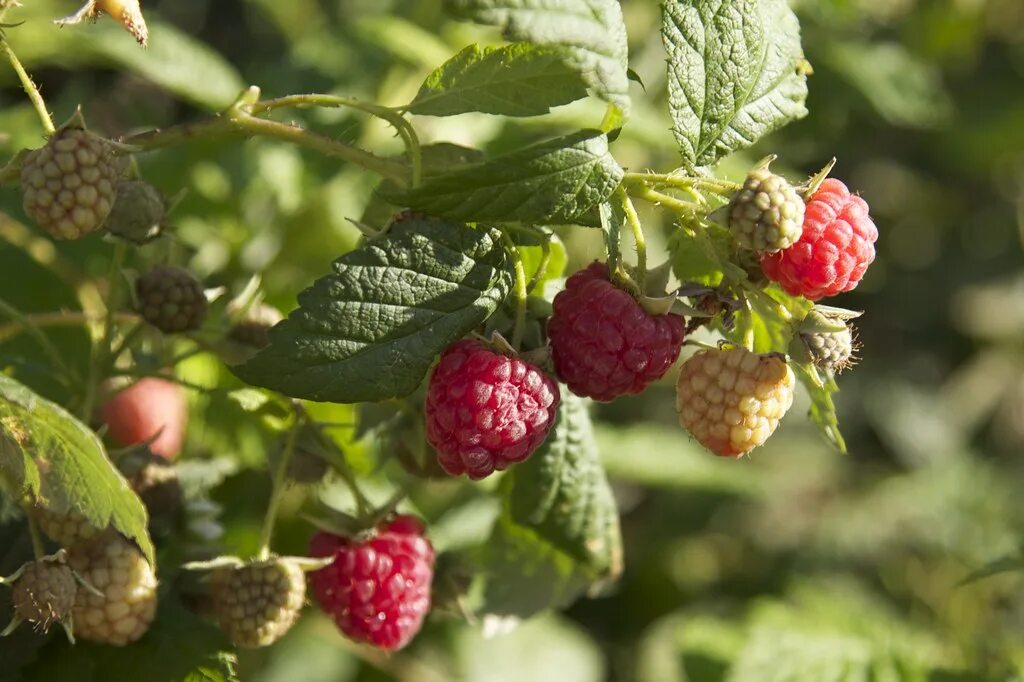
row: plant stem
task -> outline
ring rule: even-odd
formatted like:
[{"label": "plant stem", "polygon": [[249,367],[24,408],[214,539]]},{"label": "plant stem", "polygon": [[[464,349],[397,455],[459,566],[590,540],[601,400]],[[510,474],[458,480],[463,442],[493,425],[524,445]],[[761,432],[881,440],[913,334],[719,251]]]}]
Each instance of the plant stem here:
[{"label": "plant stem", "polygon": [[45,546],[43,542],[41,534],[34,516],[31,512],[26,512],[26,518],[32,545],[34,555],[37,560],[46,555]]},{"label": "plant stem", "polygon": [[515,273],[516,316],[511,344],[516,351],[520,350],[526,319],[528,290],[524,266],[521,254],[515,244],[506,232],[502,232],[502,237],[510,256],[513,260]]},{"label": "plant stem", "polygon": [[[405,184],[407,180],[404,167],[399,163],[377,156],[372,153],[326,136],[311,132],[297,125],[284,123],[258,118],[248,113],[245,107],[234,107],[226,113],[213,118],[146,132],[124,138],[120,141],[141,150],[160,149],[187,141],[216,139],[238,134],[257,135],[285,140],[321,153],[353,163],[400,183]],[[248,107],[255,109],[258,103]]]},{"label": "plant stem", "polygon": [[285,107],[295,107],[302,108],[315,106],[329,108],[348,107],[368,113],[385,121],[397,130],[407,148],[412,167],[412,186],[420,184],[422,177],[422,158],[419,140],[415,131],[402,114],[391,108],[372,103],[364,102],[352,97],[314,93],[287,96],[256,102],[249,110],[254,115]]},{"label": "plant stem", "polygon": [[621,187],[617,190],[625,216],[631,228],[637,253],[637,278],[642,289],[645,285],[647,269],[647,256],[646,243],[642,226],[635,208],[627,193]]},{"label": "plant stem", "polygon": [[715,178],[709,178],[682,176],[671,174],[643,173],[629,172],[624,175],[624,182],[629,185],[654,186],[660,186],[691,190],[695,188],[703,188],[721,195],[727,195],[740,189],[740,185],[731,181]]},{"label": "plant stem", "polygon": [[311,132],[299,126],[258,118],[242,113],[235,113],[232,120],[236,127],[246,132],[286,140],[319,152],[327,156],[332,156],[354,163],[388,178],[404,184],[407,180],[399,165],[369,152],[322,135]]},{"label": "plant stem", "polygon": [[286,485],[288,467],[294,452],[299,428],[299,421],[297,417],[288,434],[284,448],[273,479],[271,496],[262,527],[260,544],[257,559],[264,560],[269,557],[272,538],[278,512]]},{"label": "plant stem", "polygon": [[533,291],[539,284],[545,274],[551,258],[551,243],[550,236],[541,243],[542,254],[540,262],[537,269],[526,288],[528,293]]},{"label": "plant stem", "polygon": [[107,308],[103,318],[102,329],[99,339],[94,341],[92,359],[90,363],[85,395],[82,407],[82,416],[86,420],[90,419],[95,401],[99,383],[108,372],[114,331],[114,320],[115,312],[120,306],[121,280],[121,272],[127,252],[125,242],[117,240],[108,270],[108,281]]},{"label": "plant stem", "polygon": [[0,39],[0,51],[4,52],[15,71],[39,118],[45,132],[48,136],[54,134],[56,130],[43,98],[40,92],[5,39]]},{"label": "plant stem", "polygon": [[675,212],[683,214],[693,214],[699,212],[701,208],[699,204],[678,199],[669,195],[662,193],[645,186],[638,190],[634,196],[641,198],[651,203],[664,206]]}]

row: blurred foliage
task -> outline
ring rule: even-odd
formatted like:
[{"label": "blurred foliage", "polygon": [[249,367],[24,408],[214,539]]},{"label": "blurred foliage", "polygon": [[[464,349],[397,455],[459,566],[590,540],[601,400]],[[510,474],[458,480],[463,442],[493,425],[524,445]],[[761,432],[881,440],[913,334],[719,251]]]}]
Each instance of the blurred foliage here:
[{"label": "blurred foliage", "polygon": [[[736,177],[770,151],[793,179],[810,174],[836,155],[836,175],[862,191],[880,228],[879,257],[858,290],[836,303],[868,312],[858,321],[862,362],[841,378],[838,400],[850,454],[840,458],[814,433],[800,400],[770,445],[741,462],[714,460],[676,428],[669,385],[595,409],[597,439],[623,514],[625,572],[611,593],[511,629],[509,621],[464,624],[455,604],[442,604],[412,648],[382,658],[347,643],[314,608],[277,648],[239,656],[239,679],[263,682],[370,680],[629,680],[715,682],[778,680],[1008,680],[1024,674],[1024,583],[1019,568],[1024,518],[1017,496],[1024,481],[1024,79],[1024,5],[1018,0],[803,0],[798,3],[807,57],[814,67],[806,118],[723,163]],[[81,105],[92,128],[111,135],[186,120],[229,104],[243,84],[256,83],[268,97],[310,91],[343,93],[390,105],[409,102],[430,70],[472,41],[497,43],[496,31],[445,19],[439,0],[146,0],[152,47],[144,54],[112,24],[55,30],[46,20],[67,13],[73,2],[33,0],[17,13],[28,22],[7,32],[61,121]],[[233,142],[184,146],[140,158],[141,173],[167,194],[186,193],[171,216],[177,240],[142,248],[143,258],[156,259],[173,249],[212,285],[240,291],[252,273],[261,273],[268,299],[283,310],[360,237],[352,223],[369,207],[373,176],[277,142]],[[274,446],[273,415],[247,412],[241,401],[221,394],[195,395],[186,459],[216,510],[203,521],[224,529],[223,543],[234,552],[252,551],[269,482],[265,454]],[[658,2],[624,0],[633,68],[645,86],[633,85],[634,117],[613,148],[623,167],[666,169],[679,161],[666,114],[664,56],[658,35]],[[15,189],[0,190],[0,297],[26,311],[78,308],[76,293],[45,264],[59,258],[85,273],[104,273],[109,251],[98,239],[61,245],[59,254],[11,246],[29,237]],[[496,151],[601,121],[602,106],[591,98],[535,119],[507,120],[480,115],[415,120],[427,143],[445,141]],[[23,630],[0,648],[0,679],[17,679],[17,661],[36,657],[24,680],[157,679],[104,673],[104,658],[74,653],[56,636],[38,653]],[[436,526],[439,543],[456,549],[483,539],[495,510],[445,482],[419,486],[412,502]],[[11,72],[0,71],[0,154],[39,145],[41,131]],[[382,124],[344,110],[296,113],[320,131],[382,151],[400,154],[402,146]],[[34,388],[59,401],[62,388],[45,372],[45,358],[30,338],[0,338],[0,358],[27,357]],[[350,429],[336,432],[355,468],[369,475],[380,467],[372,435],[355,442]],[[598,230],[561,233],[571,269],[601,254]],[[183,377],[196,384],[239,386],[222,365],[198,357],[185,365]],[[310,531],[286,498],[279,549],[302,553]],[[73,366],[87,364],[83,331],[62,328],[51,335]],[[29,550],[24,537],[4,532],[3,569]],[[353,407],[321,406],[318,418],[351,424]],[[180,655],[154,636],[145,655],[167,662]],[[222,679],[223,662],[212,661],[192,679]],[[184,627],[168,606],[156,634]],[[668,240],[671,224],[647,236],[652,248]],[[991,563],[993,576],[964,583]]]}]

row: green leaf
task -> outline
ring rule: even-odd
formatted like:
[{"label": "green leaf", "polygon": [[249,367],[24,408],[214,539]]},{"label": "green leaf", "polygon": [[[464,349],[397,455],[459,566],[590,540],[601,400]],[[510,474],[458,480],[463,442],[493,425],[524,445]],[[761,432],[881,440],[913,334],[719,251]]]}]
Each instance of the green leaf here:
[{"label": "green leaf", "polygon": [[147,531],[147,516],[145,508],[128,483],[106,456],[102,443],[94,432],[58,405],[39,396],[12,378],[0,374],[0,477],[15,495],[29,497],[38,504],[57,513],[77,512],[85,517],[94,527],[102,529],[110,525],[136,542],[152,565],[154,561],[154,550]]},{"label": "green leaf", "polygon": [[622,570],[622,547],[616,504],[601,463],[585,401],[564,391],[557,422],[547,441],[530,459],[511,470],[502,482],[503,508],[488,546],[487,567],[488,578],[483,609],[486,613],[527,617],[544,609],[568,604],[585,590],[615,580]]},{"label": "green leaf", "polygon": [[628,93],[628,48],[626,31],[619,2],[615,0],[446,0],[445,7],[453,16],[500,27],[506,39],[556,47],[562,52],[567,63],[582,76],[595,94],[616,106],[623,116],[628,115],[630,104]]},{"label": "green leaf", "polygon": [[470,222],[497,221],[535,224],[554,223],[571,223],[583,217],[611,195],[622,179],[623,171],[609,153],[606,135],[598,131],[588,130],[546,142],[491,159],[477,166],[464,168],[426,179],[419,187],[406,190],[383,186],[377,191],[390,203],[408,207],[442,217]]},{"label": "green leaf", "polygon": [[548,113],[552,107],[572,102],[587,96],[586,85],[578,73],[566,64],[558,50],[526,43],[517,43],[496,48],[482,48],[478,45],[470,45],[431,73],[408,108],[412,114],[446,116],[470,112],[479,112],[512,116],[534,116]]},{"label": "green leaf", "polygon": [[219,111],[230,105],[247,84],[233,65],[208,45],[169,23],[147,15],[150,37],[148,49],[143,49],[114,21],[102,21],[95,24],[61,28],[52,24],[56,5],[45,3],[27,3],[18,18],[26,23],[10,33],[11,43],[28,66],[44,63],[56,63],[63,67],[79,69],[91,64],[112,65],[134,73],[191,103],[206,110]]},{"label": "green leaf", "polygon": [[691,282],[715,287],[722,283],[724,275],[724,263],[728,260],[732,242],[731,235],[725,229],[715,225],[684,225],[679,226],[670,239],[668,247],[670,252],[673,272],[681,282]]},{"label": "green leaf", "polygon": [[754,144],[759,138],[806,114],[806,63],[802,54],[798,21],[785,0],[669,0],[664,3],[663,40],[669,56],[669,99],[674,131],[685,162],[691,167],[712,164],[725,154]]},{"label": "green leaf", "polygon": [[413,218],[398,222],[385,237],[370,242],[334,261],[332,273],[318,280],[299,296],[299,307],[270,332],[271,344],[243,365],[233,368],[242,380],[297,398],[342,403],[382,400],[407,395],[417,388],[436,356],[451,342],[461,337],[488,318],[508,294],[514,275],[498,232],[432,219]]},{"label": "green leaf", "polygon": [[819,429],[828,441],[842,453],[847,453],[845,441],[839,429],[838,418],[833,399],[833,395],[839,390],[833,376],[822,379],[815,367],[809,363],[790,362],[797,377],[805,387],[811,399],[809,414],[812,421]]}]

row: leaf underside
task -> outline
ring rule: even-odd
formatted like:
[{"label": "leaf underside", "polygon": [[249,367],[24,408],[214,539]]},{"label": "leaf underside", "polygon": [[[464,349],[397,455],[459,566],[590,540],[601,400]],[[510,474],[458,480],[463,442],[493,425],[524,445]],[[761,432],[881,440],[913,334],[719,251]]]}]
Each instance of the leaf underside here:
[{"label": "leaf underside", "polygon": [[154,560],[154,552],[147,530],[147,514],[145,508],[128,483],[107,457],[102,443],[93,431],[59,406],[39,396],[13,378],[0,374],[0,473],[13,494],[26,497],[34,503],[59,514],[73,512],[83,515],[95,528],[104,529],[109,525],[136,542],[152,564]]},{"label": "leaf underside", "polygon": [[669,59],[669,100],[674,132],[685,163],[691,167],[710,165],[726,154],[752,145],[763,136],[806,114],[806,66],[801,47],[798,21],[785,0],[669,0],[664,5],[663,40]]}]

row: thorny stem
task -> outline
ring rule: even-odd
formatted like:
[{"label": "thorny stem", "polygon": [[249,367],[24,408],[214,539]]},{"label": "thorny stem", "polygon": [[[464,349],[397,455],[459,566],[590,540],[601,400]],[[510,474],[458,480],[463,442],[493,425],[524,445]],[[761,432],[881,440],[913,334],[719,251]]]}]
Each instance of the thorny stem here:
[{"label": "thorny stem", "polygon": [[316,94],[305,94],[288,96],[256,102],[249,111],[254,115],[285,107],[294,107],[301,108],[314,106],[335,108],[346,107],[356,109],[380,118],[390,124],[399,133],[408,150],[412,167],[412,183],[414,187],[420,184],[422,177],[422,156],[418,136],[409,122],[397,110],[349,97],[336,95]]},{"label": "thorny stem", "polygon": [[289,431],[283,451],[274,476],[270,501],[264,519],[261,534],[260,546],[257,557],[258,560],[266,560],[269,556],[273,532],[280,504],[285,490],[288,468],[294,452],[300,425],[300,421],[296,415],[295,421]]},{"label": "thorny stem", "polygon": [[637,191],[634,195],[654,204],[664,206],[675,212],[683,214],[693,214],[698,212],[702,209],[699,204],[678,199],[669,195],[657,191],[645,186]]},{"label": "thorny stem", "polygon": [[647,256],[646,243],[642,226],[635,208],[627,193],[621,187],[616,191],[620,199],[625,216],[631,228],[637,253],[637,278],[642,288],[646,280],[647,266]]},{"label": "thorny stem", "polygon": [[526,276],[522,257],[517,247],[506,232],[502,232],[502,237],[509,253],[513,260],[515,272],[516,317],[511,344],[516,351],[520,350],[526,319],[528,291]]},{"label": "thorny stem", "polygon": [[[354,163],[404,185],[407,181],[405,170],[401,164],[378,156],[370,152],[321,134],[315,133],[295,124],[279,122],[256,117],[252,113],[269,111],[286,105],[311,104],[316,102],[304,98],[326,98],[333,102],[332,106],[342,106],[341,100],[346,100],[345,105],[354,106],[357,101],[327,96],[296,96],[266,102],[238,103],[226,112],[213,118],[146,132],[124,138],[120,141],[141,151],[164,148],[187,141],[215,139],[237,134],[256,135],[282,139],[324,154]],[[406,121],[405,125],[396,125],[410,148],[415,174],[419,156],[418,140],[408,138],[411,130]],[[373,106],[360,104],[361,110],[370,110]],[[395,125],[397,117],[386,119]]]},{"label": "thorny stem", "polygon": [[39,118],[45,132],[48,136],[54,134],[56,130],[42,95],[5,39],[0,36],[0,51],[3,51],[15,71]]},{"label": "thorny stem", "polygon": [[99,382],[103,379],[102,374],[107,373],[115,326],[114,321],[115,311],[120,307],[121,273],[127,251],[125,243],[119,240],[115,246],[108,271],[108,295],[106,304],[107,308],[103,321],[100,337],[95,343],[86,386],[86,391],[81,413],[87,421],[90,417],[95,400]]},{"label": "thorny stem", "polygon": [[641,173],[629,172],[624,174],[624,183],[631,186],[658,186],[689,190],[696,188],[705,189],[720,195],[725,196],[740,189],[740,185],[731,181],[715,178],[690,177],[671,174]]},{"label": "thorny stem", "polygon": [[26,518],[32,545],[34,555],[37,560],[42,558],[46,554],[44,545],[41,534],[34,516],[32,513],[26,513],[25,518]]}]

